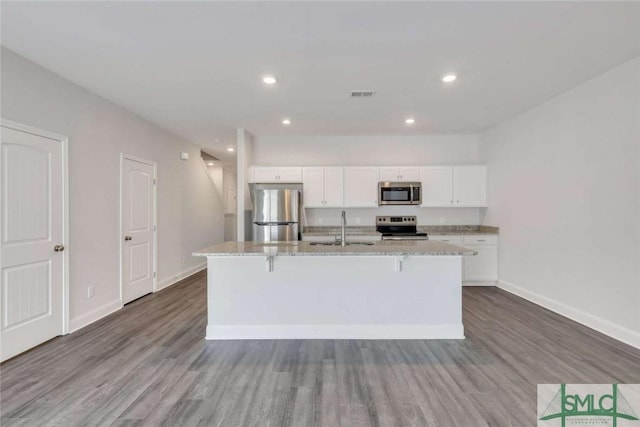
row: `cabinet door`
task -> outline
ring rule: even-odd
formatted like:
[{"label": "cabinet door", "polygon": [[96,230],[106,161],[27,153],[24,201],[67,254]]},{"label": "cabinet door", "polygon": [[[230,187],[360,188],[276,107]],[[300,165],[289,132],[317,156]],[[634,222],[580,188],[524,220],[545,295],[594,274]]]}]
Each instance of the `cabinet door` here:
[{"label": "cabinet door", "polygon": [[486,166],[455,166],[453,170],[454,206],[463,206],[480,207],[487,206],[487,182]]},{"label": "cabinet door", "polygon": [[353,207],[378,207],[378,168],[374,167],[348,167],[344,169],[344,206]]},{"label": "cabinet door", "polygon": [[421,206],[426,207],[449,207],[453,206],[453,167],[425,167],[420,169],[420,180],[422,184],[422,202]]},{"label": "cabinet door", "polygon": [[303,202],[305,207],[324,207],[324,168],[320,167],[307,167],[302,168],[303,196]]},{"label": "cabinet door", "polygon": [[478,254],[474,256],[464,256],[464,263],[463,280],[468,281],[490,281],[494,282],[498,280],[498,250],[497,245],[465,245],[466,248],[476,251]]},{"label": "cabinet door", "polygon": [[398,169],[398,173],[401,181],[418,182],[420,179],[420,168],[416,167],[403,167]]},{"label": "cabinet door", "polygon": [[278,169],[274,167],[253,167],[253,177],[252,182],[260,183],[267,182],[278,182]]},{"label": "cabinet door", "polygon": [[288,183],[297,183],[302,182],[302,168],[298,167],[279,167],[278,170],[279,182]]},{"label": "cabinet door", "polygon": [[382,167],[380,168],[379,169],[379,180],[381,181],[385,181],[396,182],[400,180],[399,168],[395,167]]},{"label": "cabinet door", "polygon": [[344,188],[343,167],[328,167],[324,169],[324,207],[344,207]]}]

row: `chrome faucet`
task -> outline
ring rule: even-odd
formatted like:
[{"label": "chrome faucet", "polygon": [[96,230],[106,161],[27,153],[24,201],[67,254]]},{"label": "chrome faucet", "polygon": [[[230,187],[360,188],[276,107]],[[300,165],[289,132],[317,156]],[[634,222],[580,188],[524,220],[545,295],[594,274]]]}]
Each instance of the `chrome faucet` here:
[{"label": "chrome faucet", "polygon": [[343,210],[341,214],[342,219],[341,220],[341,245],[342,247],[346,246],[345,225],[346,227],[346,211]]}]

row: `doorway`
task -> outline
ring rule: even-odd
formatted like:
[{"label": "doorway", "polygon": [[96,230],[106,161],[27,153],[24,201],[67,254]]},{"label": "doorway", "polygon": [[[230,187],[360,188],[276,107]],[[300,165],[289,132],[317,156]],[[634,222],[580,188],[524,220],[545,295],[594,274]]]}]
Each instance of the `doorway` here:
[{"label": "doorway", "polygon": [[0,361],[6,360],[50,339],[68,332],[68,252],[65,247],[68,241],[68,221],[67,138],[35,128],[2,119],[0,143],[1,148],[0,205],[2,232],[0,251],[1,276],[0,295],[0,337],[2,342]]},{"label": "doorway", "polygon": [[121,201],[120,205],[121,231],[121,296],[123,305],[152,292],[156,289],[157,272],[156,247],[156,163],[122,154],[121,159]]}]

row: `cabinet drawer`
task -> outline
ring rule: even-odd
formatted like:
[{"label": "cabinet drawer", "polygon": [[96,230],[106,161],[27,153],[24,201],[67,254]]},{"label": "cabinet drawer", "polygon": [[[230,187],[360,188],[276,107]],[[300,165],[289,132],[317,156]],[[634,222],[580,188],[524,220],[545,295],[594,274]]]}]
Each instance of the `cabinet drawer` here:
[{"label": "cabinet drawer", "polygon": [[324,234],[320,235],[315,235],[303,234],[302,237],[302,241],[319,242],[331,242],[335,241],[337,236],[333,235],[328,235]]},{"label": "cabinet drawer", "polygon": [[442,242],[449,243],[455,245],[462,245],[463,243],[463,236],[455,235],[429,235],[429,240],[439,241]]},{"label": "cabinet drawer", "polygon": [[494,245],[498,243],[498,235],[469,235],[467,236],[463,236],[463,244],[481,244]]}]

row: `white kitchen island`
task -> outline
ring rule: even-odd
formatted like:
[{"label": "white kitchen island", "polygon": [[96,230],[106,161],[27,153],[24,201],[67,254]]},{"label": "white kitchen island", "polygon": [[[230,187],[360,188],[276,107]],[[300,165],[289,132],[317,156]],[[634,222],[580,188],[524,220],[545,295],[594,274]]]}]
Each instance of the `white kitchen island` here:
[{"label": "white kitchen island", "polygon": [[463,339],[461,288],[462,256],[475,254],[470,250],[436,241],[417,241],[401,242],[383,241],[370,245],[328,246],[302,242],[276,243],[226,242],[200,250],[193,255],[207,257],[208,275],[208,317],[206,340],[247,339]]}]

